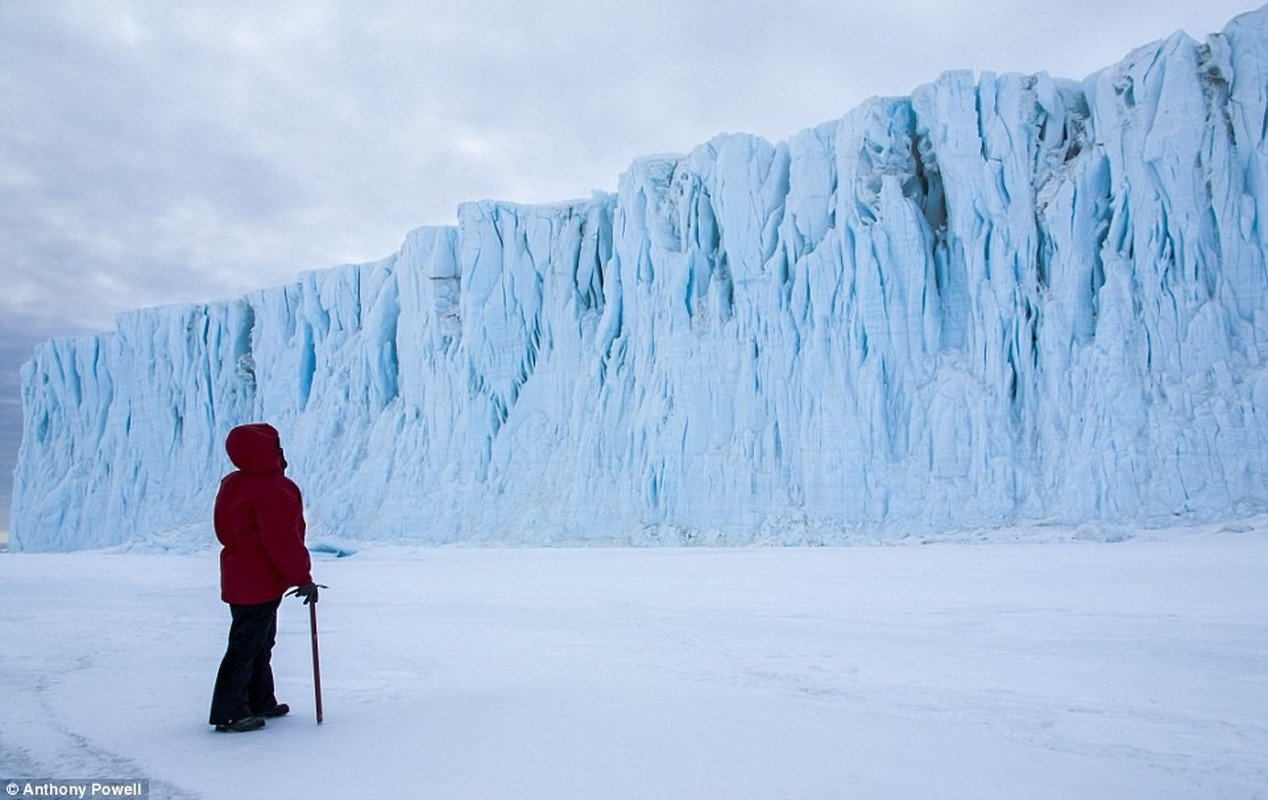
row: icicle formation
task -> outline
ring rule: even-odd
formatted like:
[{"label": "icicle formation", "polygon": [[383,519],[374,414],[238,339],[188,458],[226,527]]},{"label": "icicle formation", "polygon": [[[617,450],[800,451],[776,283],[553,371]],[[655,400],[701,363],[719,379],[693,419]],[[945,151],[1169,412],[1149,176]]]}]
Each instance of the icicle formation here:
[{"label": "icicle formation", "polygon": [[350,538],[510,542],[840,541],[860,532],[901,533],[1032,520],[1156,523],[1234,515],[1268,507],[1268,146],[1268,9],[1241,17],[1202,46],[1180,33],[1078,83],[1037,76],[949,73],[905,98],[873,100],[842,118],[775,145],[750,136],[720,136],[684,158],[641,158],[622,177],[617,195],[545,208],[486,202],[461,206],[458,227],[419,229],[386,261],[303,275],[297,284],[216,305],[142,310],[120,317],[116,335],[45,343],[24,371],[25,434],[16,474],[13,546],[30,550],[102,546],[173,530],[177,544],[204,535],[226,431],[245,420],[269,420],[284,432],[294,475],[307,492],[311,531]]}]

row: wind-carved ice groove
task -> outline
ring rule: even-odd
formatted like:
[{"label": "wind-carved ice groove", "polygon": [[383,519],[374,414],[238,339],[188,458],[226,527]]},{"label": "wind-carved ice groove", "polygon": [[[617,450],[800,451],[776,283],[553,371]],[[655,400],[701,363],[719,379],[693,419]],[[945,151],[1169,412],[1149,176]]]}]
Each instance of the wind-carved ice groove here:
[{"label": "wind-carved ice groove", "polygon": [[113,334],[45,342],[23,370],[24,436],[13,490],[13,547],[46,551],[128,544],[188,547],[208,542],[208,512],[226,462],[220,444],[234,424],[265,419],[282,429],[293,476],[304,487],[312,535],[426,542],[573,543],[828,542],[1021,522],[1155,524],[1241,515],[1268,508],[1268,141],[1268,9],[1241,16],[1201,44],[1178,32],[1079,82],[1040,75],[949,72],[905,97],[873,98],[844,116],[774,144],[746,134],[720,135],[687,154],[639,157],[620,178],[616,193],[542,207],[489,201],[460,205],[457,225],[416,229],[388,259],[301,274],[294,283],[221,302],[123,313]]}]

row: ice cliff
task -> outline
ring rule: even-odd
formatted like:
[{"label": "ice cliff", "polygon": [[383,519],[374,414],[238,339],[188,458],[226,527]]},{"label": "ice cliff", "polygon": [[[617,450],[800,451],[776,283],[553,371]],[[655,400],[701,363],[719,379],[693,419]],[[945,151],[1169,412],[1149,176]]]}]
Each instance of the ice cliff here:
[{"label": "ice cliff", "polygon": [[162,534],[179,543],[202,541],[218,479],[229,468],[221,443],[233,424],[264,419],[280,427],[315,536],[436,542],[811,541],[1038,521],[1148,524],[1243,514],[1268,507],[1268,8],[1240,17],[1201,44],[1181,32],[1079,82],[1040,75],[947,73],[903,98],[875,98],[843,117],[775,144],[747,135],[722,135],[684,156],[638,158],[621,177],[617,193],[547,207],[485,202],[462,205],[456,226],[418,229],[385,261],[303,274],[296,283],[225,302],[124,313],[114,334],[45,342],[23,370],[24,437],[14,481],[13,542],[19,550],[58,550],[111,545]]}]

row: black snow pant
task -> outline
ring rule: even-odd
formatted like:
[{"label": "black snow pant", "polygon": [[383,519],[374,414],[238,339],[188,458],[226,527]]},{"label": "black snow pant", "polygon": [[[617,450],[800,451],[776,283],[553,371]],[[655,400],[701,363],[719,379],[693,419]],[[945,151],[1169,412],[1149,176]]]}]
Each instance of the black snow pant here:
[{"label": "black snow pant", "polygon": [[229,605],[232,619],[226,651],[219,668],[214,689],[209,722],[214,725],[221,725],[272,709],[277,703],[271,666],[271,652],[275,641],[277,626],[277,611],[282,599],[278,599],[261,604],[243,605]]}]

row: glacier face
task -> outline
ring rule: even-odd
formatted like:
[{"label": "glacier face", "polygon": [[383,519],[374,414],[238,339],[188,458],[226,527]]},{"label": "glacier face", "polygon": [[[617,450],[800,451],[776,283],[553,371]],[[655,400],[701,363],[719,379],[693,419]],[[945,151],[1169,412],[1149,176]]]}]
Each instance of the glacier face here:
[{"label": "glacier face", "polygon": [[903,98],[876,98],[843,117],[776,144],[745,135],[722,135],[685,156],[639,158],[621,178],[617,193],[550,207],[487,202],[462,205],[456,227],[420,228],[384,261],[303,274],[295,284],[225,302],[141,310],[120,316],[115,334],[45,342],[23,370],[24,434],[13,491],[13,547],[57,550],[120,544],[167,531],[175,542],[202,542],[218,478],[229,469],[221,444],[232,425],[264,419],[279,427],[316,536],[505,543],[843,541],[853,536],[1001,525],[1019,521],[1167,523],[1265,510],[1268,495],[1268,8],[1240,17],[1201,44],[1179,33],[1079,82],[1037,76],[949,73]]}]

